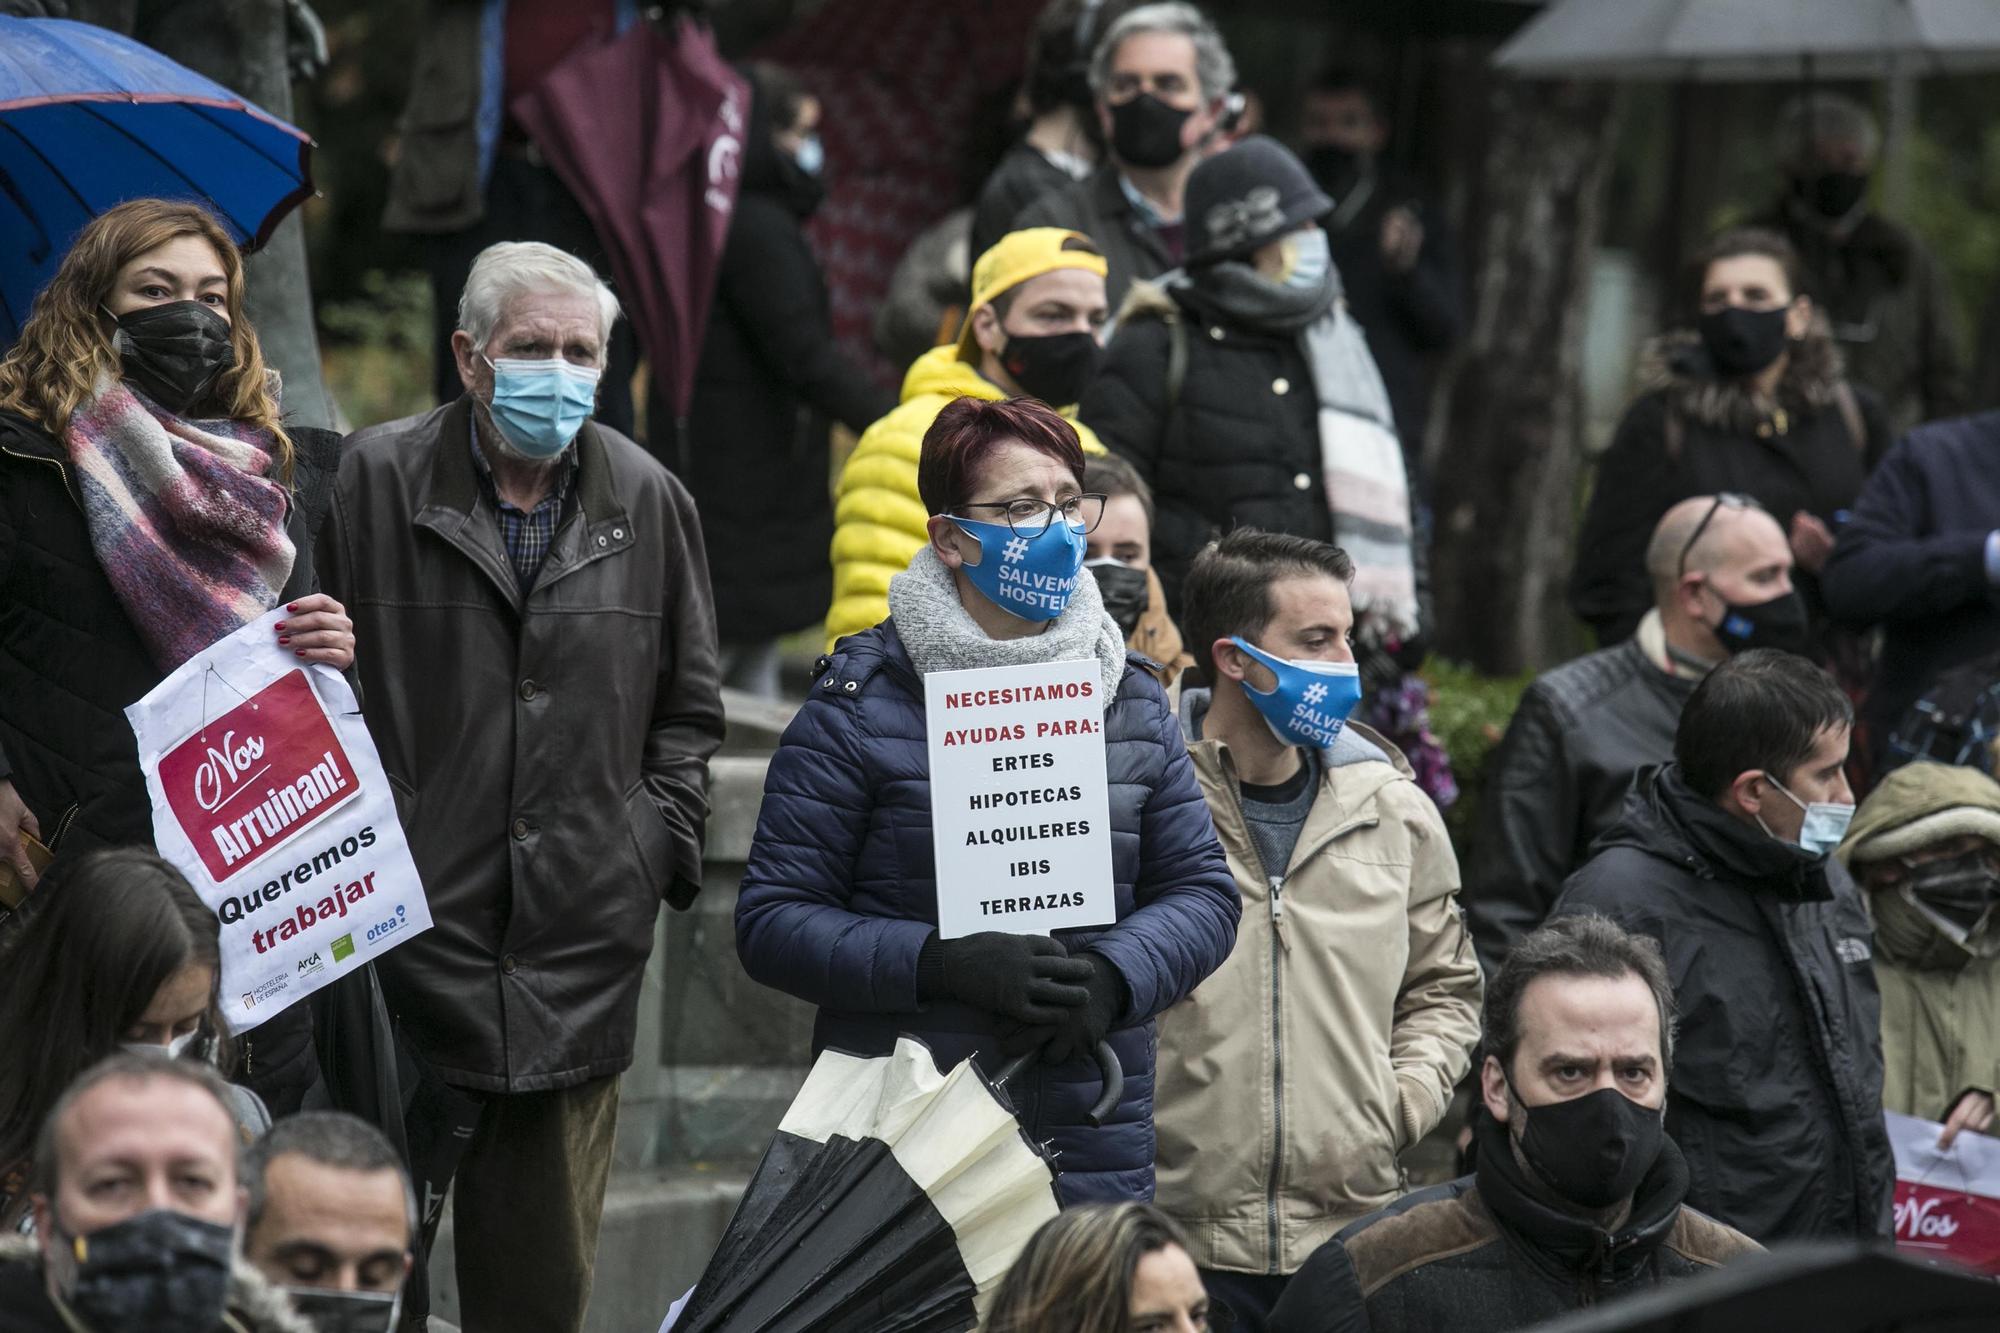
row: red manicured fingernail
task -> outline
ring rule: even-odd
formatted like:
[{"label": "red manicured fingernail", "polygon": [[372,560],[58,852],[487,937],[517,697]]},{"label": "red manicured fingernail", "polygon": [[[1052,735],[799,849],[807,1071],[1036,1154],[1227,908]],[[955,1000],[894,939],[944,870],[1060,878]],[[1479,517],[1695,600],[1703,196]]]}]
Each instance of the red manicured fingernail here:
[{"label": "red manicured fingernail", "polygon": [[297,609],[297,604],[287,604],[286,610],[289,612],[295,613]]},{"label": "red manicured fingernail", "polygon": [[274,627],[275,630],[282,631],[286,628],[288,622],[278,622]]},{"label": "red manicured fingernail", "polygon": [[304,657],[306,655],[304,650],[295,650],[295,655],[300,657]]},{"label": "red manicured fingernail", "polygon": [[280,635],[278,641],[281,645],[289,643],[289,636]]}]

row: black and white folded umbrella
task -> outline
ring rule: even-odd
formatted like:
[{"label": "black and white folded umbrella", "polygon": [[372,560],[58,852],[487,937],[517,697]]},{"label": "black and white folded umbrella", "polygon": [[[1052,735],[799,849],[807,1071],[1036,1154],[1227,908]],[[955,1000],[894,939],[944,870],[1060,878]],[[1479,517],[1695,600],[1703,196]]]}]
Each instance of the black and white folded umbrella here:
[{"label": "black and white folded umbrella", "polygon": [[[933,1333],[974,1328],[988,1299],[1033,1232],[1058,1211],[1052,1164],[1020,1128],[1002,1085],[1020,1061],[990,1081],[968,1060],[941,1075],[924,1043],[904,1036],[888,1056],[862,1057],[829,1050],[815,1064],[767,1151],[710,1263],[672,1326],[676,1333]],[[1096,1114],[1113,1104],[1122,1075],[1107,1045],[1096,1053],[1107,1087]]]}]

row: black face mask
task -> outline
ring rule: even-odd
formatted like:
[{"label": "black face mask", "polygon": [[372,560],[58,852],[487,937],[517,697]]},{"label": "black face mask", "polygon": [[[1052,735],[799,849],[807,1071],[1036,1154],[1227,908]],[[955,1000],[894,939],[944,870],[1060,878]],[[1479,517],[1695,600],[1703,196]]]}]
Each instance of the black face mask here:
[{"label": "black face mask", "polygon": [[1866,194],[1870,178],[1864,173],[1831,171],[1795,181],[1795,189],[1802,201],[1825,221],[1839,221],[1849,216]]},{"label": "black face mask", "polygon": [[73,1237],[58,1227],[55,1239],[67,1258],[75,1255],[73,1272],[57,1274],[62,1303],[85,1325],[95,1329],[145,1329],[152,1333],[214,1333],[225,1314],[234,1244],[233,1229],[168,1210],[153,1210],[81,1237]]},{"label": "black face mask", "polygon": [[1741,605],[1725,601],[1723,618],[1713,629],[1724,648],[1732,656],[1751,649],[1769,648],[1802,653],[1807,643],[1808,618],[1802,597],[1794,590],[1760,603]]},{"label": "black face mask", "polygon": [[393,1333],[399,1313],[401,1293],[351,1292],[293,1286],[283,1289],[295,1311],[309,1322],[318,1333]]},{"label": "black face mask", "polygon": [[1307,152],[1303,161],[1315,179],[1337,202],[1351,190],[1361,174],[1363,162],[1362,155],[1340,145],[1323,144],[1312,147]]},{"label": "black face mask", "polygon": [[1659,1156],[1664,1138],[1663,1111],[1638,1104],[1614,1088],[1604,1088],[1579,1098],[1526,1108],[1515,1097],[1515,1114],[1526,1113],[1526,1124],[1518,1139],[1527,1162],[1562,1199],[1588,1209],[1604,1209],[1629,1198]]},{"label": "black face mask", "polygon": [[123,375],[167,411],[182,416],[203,405],[223,374],[237,363],[228,323],[217,311],[197,301],[178,301],[134,310],[116,318]]},{"label": "black face mask", "polygon": [[1182,129],[1193,111],[1171,107],[1150,93],[1140,93],[1128,101],[1110,106],[1112,125],[1112,148],[1118,159],[1125,164],[1145,168],[1164,167],[1177,161],[1186,151],[1181,142]]},{"label": "black face mask", "polygon": [[1087,562],[1086,566],[1096,579],[1104,608],[1127,638],[1131,637],[1149,602],[1150,593],[1147,571],[1130,566],[1111,558]]},{"label": "black face mask", "polygon": [[1725,377],[1740,378],[1760,372],[1772,364],[1785,349],[1787,338],[1785,323],[1788,307],[1782,306],[1767,310],[1754,310],[1733,305],[1701,315],[1698,325],[1699,335],[1717,371]]},{"label": "black face mask", "polygon": [[1034,336],[1010,335],[998,355],[1002,368],[1029,395],[1057,409],[1076,404],[1098,368],[1103,350],[1093,333],[1079,332]]}]

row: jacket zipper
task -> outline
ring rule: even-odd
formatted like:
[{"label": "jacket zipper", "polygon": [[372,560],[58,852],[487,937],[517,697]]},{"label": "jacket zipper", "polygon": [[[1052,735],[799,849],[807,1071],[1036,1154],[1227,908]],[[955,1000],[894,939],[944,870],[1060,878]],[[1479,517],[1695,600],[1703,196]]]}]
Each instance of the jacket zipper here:
[{"label": "jacket zipper", "polygon": [[1269,875],[1253,840],[1248,837],[1248,816],[1242,801],[1240,785],[1233,773],[1228,773],[1229,788],[1238,818],[1246,832],[1244,848],[1258,875],[1269,885],[1269,908],[1272,924],[1270,948],[1271,976],[1271,1023],[1273,1090],[1273,1146],[1270,1170],[1267,1179],[1267,1275],[1280,1274],[1280,1187],[1285,1153],[1284,1122],[1284,1071],[1282,1029],[1282,949],[1279,933],[1283,913],[1282,896],[1283,875]]},{"label": "jacket zipper", "polygon": [[26,454],[0,446],[0,452],[21,460],[44,464],[55,468],[61,477],[65,493],[70,495],[74,504],[76,498],[71,490],[67,471],[63,464],[56,459],[30,454]]}]

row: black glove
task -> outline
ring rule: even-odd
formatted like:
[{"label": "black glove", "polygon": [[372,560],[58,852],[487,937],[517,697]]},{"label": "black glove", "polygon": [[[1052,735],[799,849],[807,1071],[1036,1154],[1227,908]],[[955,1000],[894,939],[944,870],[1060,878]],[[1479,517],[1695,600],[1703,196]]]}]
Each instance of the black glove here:
[{"label": "black glove", "polygon": [[1089,1055],[1108,1034],[1128,1003],[1128,988],[1115,967],[1101,955],[1085,951],[1069,960],[1086,964],[1091,971],[1083,986],[1089,997],[1085,1003],[1067,1011],[1053,1024],[1025,1026],[1003,1039],[1003,1053],[1010,1056],[1039,1049],[1043,1063],[1058,1064]]},{"label": "black glove", "polygon": [[933,934],[922,947],[917,961],[917,985],[921,999],[952,999],[979,1010],[1031,1025],[1055,1024],[1088,1001],[1090,993],[1083,987],[1093,971],[1089,962],[1069,958],[1063,944],[1049,937],[987,932],[948,941]]}]

